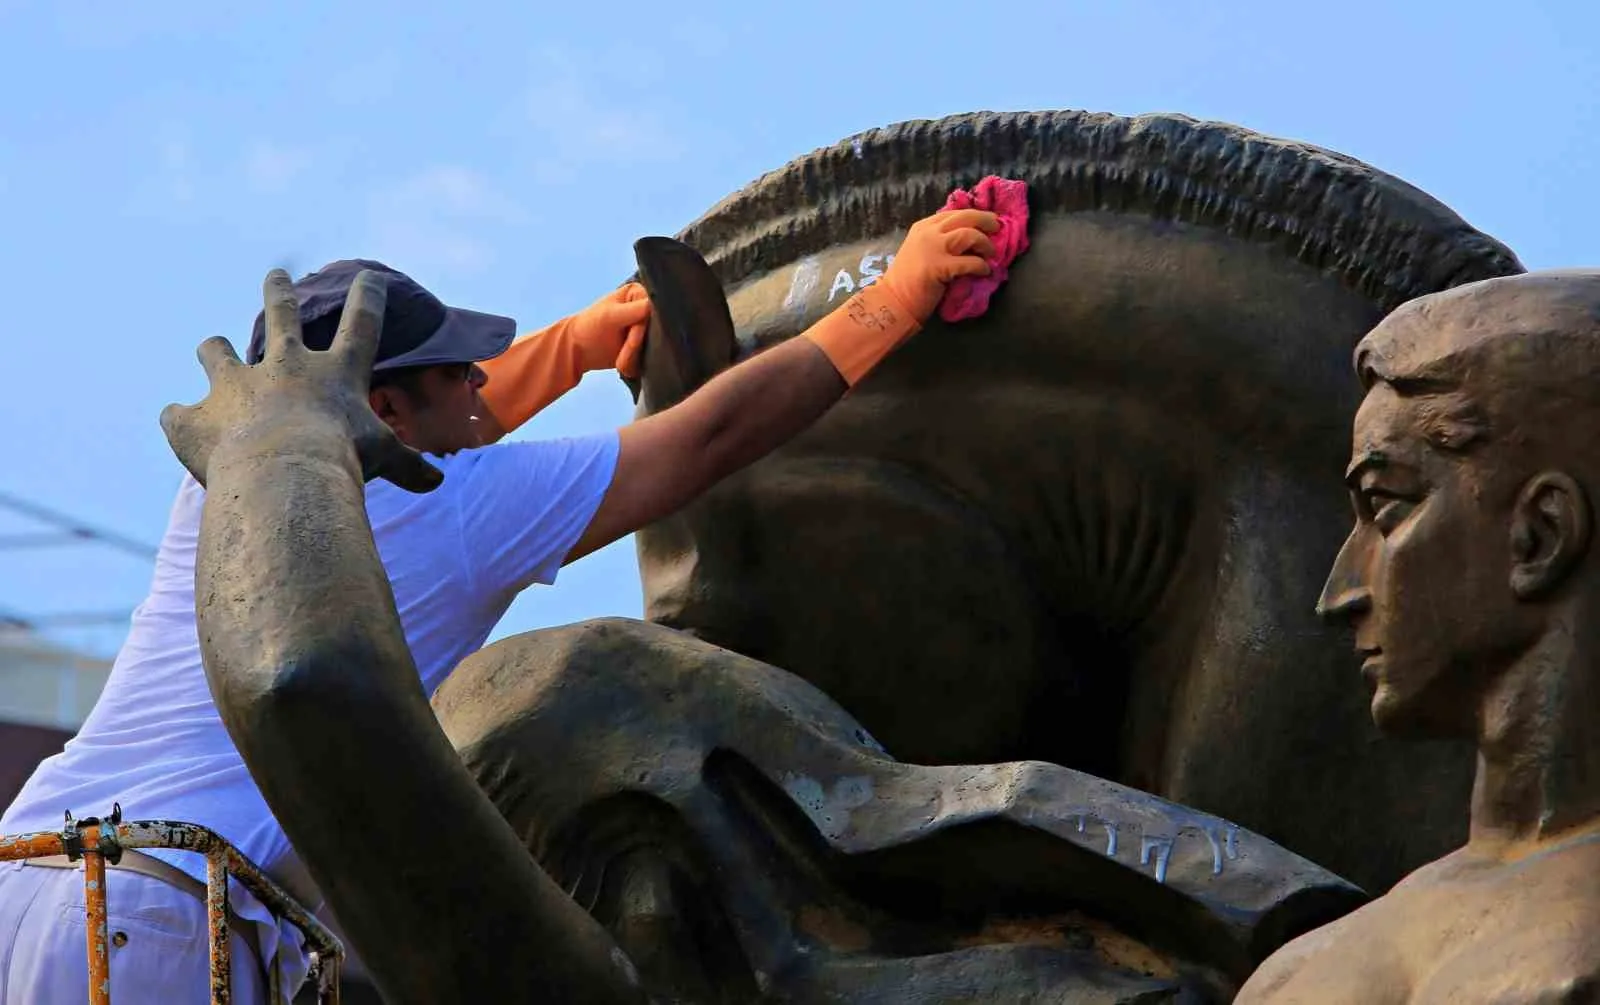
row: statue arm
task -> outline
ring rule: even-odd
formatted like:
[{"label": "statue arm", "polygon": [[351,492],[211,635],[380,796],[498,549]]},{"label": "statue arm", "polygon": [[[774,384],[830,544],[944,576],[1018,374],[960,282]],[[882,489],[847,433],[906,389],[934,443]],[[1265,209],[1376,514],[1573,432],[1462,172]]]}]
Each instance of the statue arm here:
[{"label": "statue arm", "polygon": [[365,405],[365,388],[382,312],[382,287],[357,280],[333,347],[321,354],[303,348],[287,276],[275,271],[267,283],[268,354],[261,364],[246,368],[220,338],[201,346],[212,389],[200,406],[164,412],[163,424],[176,453],[207,488],[197,555],[197,620],[207,678],[226,726],[254,779],[388,1001],[449,1001],[481,994],[507,1000],[642,1001],[630,966],[605,931],[544,874],[469,776],[434,719],[418,678],[365,514],[364,481],[377,474],[417,491],[438,485],[438,472],[396,441]]}]

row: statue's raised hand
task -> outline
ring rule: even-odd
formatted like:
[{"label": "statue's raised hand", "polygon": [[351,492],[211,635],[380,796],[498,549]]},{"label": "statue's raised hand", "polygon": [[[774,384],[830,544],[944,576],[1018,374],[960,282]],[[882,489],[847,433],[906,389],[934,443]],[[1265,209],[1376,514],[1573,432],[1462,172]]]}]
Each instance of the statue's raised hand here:
[{"label": "statue's raised hand", "polygon": [[373,412],[368,401],[371,368],[377,348],[387,294],[380,276],[363,270],[352,283],[334,340],[326,351],[308,350],[303,341],[296,299],[289,276],[282,270],[272,270],[264,282],[266,347],[261,363],[245,366],[227,339],[213,336],[200,344],[197,354],[210,383],[208,396],[194,406],[169,405],[161,414],[161,425],[176,456],[203,486],[210,466],[222,457],[299,457],[349,461],[351,445],[364,482],[380,476],[409,491],[428,492],[442,482],[442,473],[399,439]]}]

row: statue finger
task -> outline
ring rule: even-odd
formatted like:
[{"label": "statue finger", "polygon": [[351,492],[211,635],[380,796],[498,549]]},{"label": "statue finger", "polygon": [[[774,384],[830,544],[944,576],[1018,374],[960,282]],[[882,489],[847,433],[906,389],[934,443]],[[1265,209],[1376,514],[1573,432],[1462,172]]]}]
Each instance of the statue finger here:
[{"label": "statue finger", "polygon": [[203,406],[185,406],[174,403],[166,406],[159,415],[160,425],[173,453],[195,479],[204,487],[206,482],[205,466],[211,452],[202,441],[208,436],[203,430],[204,423],[198,413]]},{"label": "statue finger", "polygon": [[378,448],[377,467],[376,473],[398,487],[411,492],[420,494],[432,491],[442,483],[444,474],[420,453],[406,445],[391,433],[386,433]]},{"label": "statue finger", "polygon": [[347,295],[339,326],[330,349],[349,378],[362,380],[362,387],[369,377],[378,347],[386,305],[387,285],[382,276],[370,270],[362,270],[355,278]]},{"label": "statue finger", "polygon": [[303,349],[304,344],[298,310],[298,304],[289,275],[283,269],[273,269],[267,276],[263,286],[265,329],[264,359],[280,359],[296,349]]},{"label": "statue finger", "polygon": [[214,386],[220,382],[228,372],[242,363],[230,341],[223,336],[212,336],[203,341],[197,349],[197,356],[210,382]]},{"label": "statue finger", "polygon": [[174,440],[182,436],[186,425],[185,421],[193,406],[187,406],[174,403],[170,403],[162,409],[159,418],[160,425],[170,445],[176,447]]}]

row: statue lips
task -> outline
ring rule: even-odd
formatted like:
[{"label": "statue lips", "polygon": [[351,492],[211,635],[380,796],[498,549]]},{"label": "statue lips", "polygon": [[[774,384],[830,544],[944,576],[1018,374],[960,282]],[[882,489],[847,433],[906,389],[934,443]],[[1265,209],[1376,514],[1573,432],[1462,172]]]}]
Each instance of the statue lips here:
[{"label": "statue lips", "polygon": [[1371,687],[1376,687],[1380,680],[1383,668],[1382,649],[1377,647],[1358,647],[1356,653],[1362,657],[1361,672],[1364,681]]}]

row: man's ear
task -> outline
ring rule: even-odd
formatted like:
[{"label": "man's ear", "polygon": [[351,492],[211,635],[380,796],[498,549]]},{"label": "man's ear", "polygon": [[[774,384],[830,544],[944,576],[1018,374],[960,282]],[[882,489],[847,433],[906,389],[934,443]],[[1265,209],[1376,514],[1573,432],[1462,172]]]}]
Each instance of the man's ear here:
[{"label": "man's ear", "polygon": [[1556,589],[1570,574],[1587,552],[1592,532],[1592,516],[1586,492],[1576,480],[1561,472],[1545,472],[1532,477],[1521,489],[1513,509],[1510,533],[1512,554],[1510,585],[1519,600],[1536,600]]},{"label": "man's ear", "polygon": [[403,419],[404,392],[391,384],[369,390],[369,403],[374,413],[392,429],[399,433]]}]

